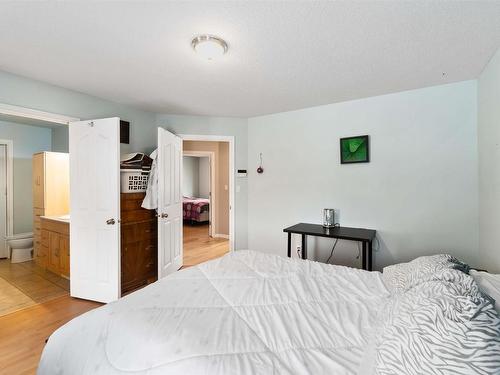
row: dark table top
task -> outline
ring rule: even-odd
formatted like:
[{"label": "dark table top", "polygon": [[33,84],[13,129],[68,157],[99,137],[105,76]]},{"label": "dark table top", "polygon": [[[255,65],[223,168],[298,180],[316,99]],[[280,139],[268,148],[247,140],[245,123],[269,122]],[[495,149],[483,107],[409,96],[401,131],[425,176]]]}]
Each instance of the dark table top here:
[{"label": "dark table top", "polygon": [[282,231],[289,233],[303,234],[323,237],[336,238],[357,241],[372,241],[376,234],[375,230],[360,228],[342,227],[342,226],[330,228],[325,228],[321,225],[317,224],[300,223],[284,229]]}]

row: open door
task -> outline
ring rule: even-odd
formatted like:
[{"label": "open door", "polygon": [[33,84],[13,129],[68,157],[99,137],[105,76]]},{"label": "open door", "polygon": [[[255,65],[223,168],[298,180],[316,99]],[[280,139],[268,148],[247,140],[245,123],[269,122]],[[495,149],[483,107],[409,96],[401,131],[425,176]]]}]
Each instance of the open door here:
[{"label": "open door", "polygon": [[70,295],[74,297],[106,303],[118,299],[120,295],[120,186],[119,164],[120,160],[119,118],[104,119],[73,122],[69,125],[70,187]]},{"label": "open door", "polygon": [[182,210],[182,180],[181,176],[182,170],[182,142],[181,138],[169,132],[162,128],[158,128],[158,153],[157,157],[158,181],[158,278],[162,278],[169,274],[178,270],[183,264],[183,230],[182,223],[183,219]]}]

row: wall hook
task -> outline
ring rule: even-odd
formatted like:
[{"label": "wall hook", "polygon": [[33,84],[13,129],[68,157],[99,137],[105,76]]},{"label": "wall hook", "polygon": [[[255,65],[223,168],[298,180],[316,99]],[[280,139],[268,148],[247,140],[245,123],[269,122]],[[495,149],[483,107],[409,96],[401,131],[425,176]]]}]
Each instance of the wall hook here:
[{"label": "wall hook", "polygon": [[259,156],[260,158],[260,164],[258,168],[257,169],[257,173],[261,174],[265,171],[264,170],[262,166],[262,154],[261,152]]}]

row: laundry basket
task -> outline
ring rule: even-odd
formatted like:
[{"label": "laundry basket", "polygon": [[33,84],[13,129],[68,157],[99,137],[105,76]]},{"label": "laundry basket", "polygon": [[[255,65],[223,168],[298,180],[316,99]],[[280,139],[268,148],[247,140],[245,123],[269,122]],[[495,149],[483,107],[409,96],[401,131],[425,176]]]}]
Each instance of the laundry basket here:
[{"label": "laundry basket", "polygon": [[121,185],[121,193],[131,193],[144,192],[146,191],[149,174],[151,172],[138,169],[120,169]]}]

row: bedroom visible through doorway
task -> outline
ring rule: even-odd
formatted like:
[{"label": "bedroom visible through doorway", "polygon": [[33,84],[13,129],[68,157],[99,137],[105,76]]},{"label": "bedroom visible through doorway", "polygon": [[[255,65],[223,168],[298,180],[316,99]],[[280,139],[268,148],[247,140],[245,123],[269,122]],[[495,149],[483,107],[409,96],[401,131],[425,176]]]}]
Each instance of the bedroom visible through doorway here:
[{"label": "bedroom visible through doorway", "polygon": [[184,244],[184,267],[193,265],[222,256],[229,251],[230,220],[229,169],[229,143],[214,141],[193,141],[183,140],[183,218]]}]

